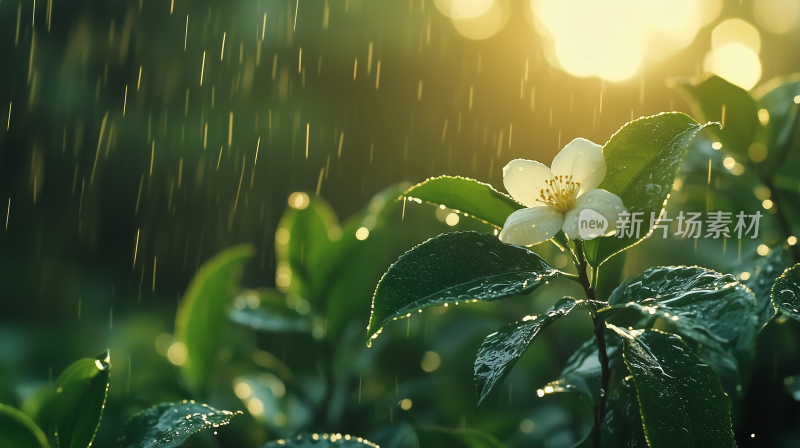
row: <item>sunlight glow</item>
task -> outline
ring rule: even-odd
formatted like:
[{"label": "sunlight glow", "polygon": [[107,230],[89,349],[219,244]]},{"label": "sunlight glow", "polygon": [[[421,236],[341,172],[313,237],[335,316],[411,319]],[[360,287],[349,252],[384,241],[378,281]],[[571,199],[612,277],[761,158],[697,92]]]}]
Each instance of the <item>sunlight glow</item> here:
[{"label": "sunlight glow", "polygon": [[715,27],[712,33],[712,51],[708,53],[704,61],[704,67],[706,71],[712,72],[738,86],[748,90],[755,86],[761,77],[762,69],[758,54],[761,48],[761,40],[758,30],[748,23],[740,19],[730,19],[724,21]]},{"label": "sunlight glow", "polygon": [[800,3],[796,0],[755,0],[753,4],[753,11],[756,22],[763,28],[771,33],[780,34],[785,33],[797,27],[800,22]]},{"label": "sunlight glow", "polygon": [[761,64],[757,54],[751,48],[739,43],[731,43],[709,53],[706,58],[704,64],[705,70],[712,72],[732,83],[746,90],[753,88],[761,77],[762,71]]},{"label": "sunlight glow", "polygon": [[611,0],[604,2],[585,0],[531,0],[531,10],[533,22],[538,32],[550,41],[552,48],[545,55],[550,63],[575,76],[582,77],[596,76],[612,81],[621,81],[629,78],[639,71],[645,58],[659,60],[664,59],[691,44],[701,27],[714,20],[721,8],[721,1],[675,0],[668,2],[653,0]]},{"label": "sunlight glow", "polygon": [[479,40],[489,38],[501,30],[508,20],[510,13],[509,0],[434,0],[435,4],[440,13],[451,19],[457,32],[468,39]]}]

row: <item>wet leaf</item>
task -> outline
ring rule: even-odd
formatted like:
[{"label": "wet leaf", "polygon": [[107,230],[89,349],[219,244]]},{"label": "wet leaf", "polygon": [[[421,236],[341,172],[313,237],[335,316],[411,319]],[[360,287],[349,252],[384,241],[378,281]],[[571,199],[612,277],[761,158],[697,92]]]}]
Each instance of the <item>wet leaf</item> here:
[{"label": "wet leaf", "polygon": [[373,308],[368,329],[368,346],[388,322],[429,306],[472,301],[491,301],[518,294],[531,292],[539,286],[564,274],[550,266],[536,254],[524,248],[503,244],[495,236],[474,232],[456,232],[437,236],[415,247],[402,256],[390,267],[377,286],[373,300]]},{"label": "wet leaf", "polygon": [[[291,332],[310,333],[312,326],[308,314],[310,305],[302,303],[299,297],[294,309],[290,307],[284,294],[272,289],[264,288],[256,291],[252,290],[245,292],[234,300],[234,306],[229,309],[229,316],[232,321],[260,331],[284,333]],[[297,312],[298,306],[304,313]]]},{"label": "wet leaf", "polygon": [[742,281],[754,294],[756,298],[759,328],[762,329],[775,314],[775,309],[771,300],[772,287],[781,273],[792,265],[788,258],[788,252],[780,246],[773,247],[767,256],[761,256],[754,253],[742,258],[742,262],[736,266],[736,272],[748,272],[750,276],[747,281]]},{"label": "wet leaf", "polygon": [[209,406],[198,404],[193,401],[184,401],[179,403],[161,403],[136,414],[128,420],[124,427],[119,442],[120,448],[171,448],[181,446],[188,437],[202,430],[220,427],[228,424],[230,420],[242,412],[221,411]]},{"label": "wet leaf", "polygon": [[435,205],[442,205],[469,215],[493,225],[497,228],[502,228],[508,216],[515,211],[526,207],[509,196],[494,189],[491,185],[472,179],[462,177],[440,176],[425,181],[412,187],[403,193],[401,197],[417,199]]},{"label": "wet leaf", "polygon": [[305,448],[309,447],[322,448],[331,447],[354,448],[364,448],[366,447],[377,448],[377,445],[365,439],[347,434],[343,435],[338,433],[332,434],[323,433],[325,434],[301,434],[290,438],[269,442],[261,448]]},{"label": "wet leaf", "polygon": [[603,150],[607,165],[607,174],[599,187],[619,196],[630,213],[642,213],[636,217],[642,220],[641,229],[637,237],[635,231],[631,237],[619,238],[615,236],[598,238],[585,242],[585,251],[588,262],[593,266],[597,267],[610,257],[642,241],[649,231],[651,212],[657,217],[665,205],[675,179],[693,138],[705,125],[700,125],[683,113],[663,113],[658,115],[638,119],[626,124],[616,132],[604,146]]},{"label": "wet leaf", "polygon": [[556,320],[569,314],[572,310],[585,304],[585,302],[570,298],[563,298],[553,308],[543,315],[537,316],[526,316],[520,321],[506,326],[486,337],[477,354],[474,366],[474,378],[479,406],[492,390],[501,384],[516,363],[543,329]]},{"label": "wet leaf", "polygon": [[0,404],[0,432],[0,448],[49,448],[46,436],[38,426],[25,414],[10,406]]},{"label": "wet leaf", "polygon": [[767,159],[759,164],[765,167],[760,170],[762,177],[771,175],[775,170],[779,169],[797,134],[798,122],[800,118],[800,107],[794,100],[800,93],[800,75],[795,74],[787,77],[776,78],[759,87],[753,94],[757,101],[759,106],[767,110],[769,115],[767,138],[766,145],[768,149]]},{"label": "wet leaf", "polygon": [[[601,439],[601,448],[649,448],[643,430],[641,415],[633,379],[629,377],[624,379],[612,389],[607,402],[605,416],[603,421]],[[586,438],[573,448],[593,448],[593,441],[594,429],[592,428]],[[614,339],[619,339],[615,334]]]},{"label": "wet leaf", "polygon": [[773,305],[777,310],[784,314],[797,320],[800,320],[800,263],[786,270],[775,282],[771,294]]},{"label": "wet leaf", "polygon": [[[547,384],[542,390],[548,393],[580,392],[588,398],[592,406],[599,401],[601,385],[601,369],[596,339],[592,337],[574,352],[569,358],[565,367],[561,372],[560,379]],[[609,368],[613,370],[623,365],[621,341],[617,334],[607,328],[604,333],[607,355],[609,359]]]},{"label": "wet leaf", "polygon": [[451,429],[439,427],[424,426],[416,427],[417,436],[419,441],[419,448],[439,448],[443,447],[452,448],[504,448],[505,446],[490,435],[474,429]]},{"label": "wet leaf", "polygon": [[[748,149],[755,140],[761,126],[758,117],[758,107],[755,101],[747,91],[717,76],[712,76],[699,84],[695,85],[688,82],[677,83],[677,90],[682,93],[689,103],[693,113],[699,121],[713,121],[723,123],[723,128],[711,127],[710,132],[716,136],[722,144],[724,151],[734,154],[740,162],[747,160]],[[723,121],[723,106],[725,110]]]},{"label": "wet leaf", "polygon": [[718,368],[721,364],[738,373],[739,384],[743,387],[747,386],[755,352],[757,334],[759,329],[756,313],[756,303],[752,292],[738,283],[732,275],[724,275],[708,269],[697,267],[660,267],[647,270],[642,275],[628,280],[615,290],[609,300],[610,311],[623,308],[638,310],[644,317],[662,317],[675,332],[702,344],[701,353]]},{"label": "wet leaf", "polygon": [[51,422],[55,427],[58,443],[61,448],[85,448],[90,447],[100,423],[108,391],[110,368],[110,359],[109,352],[107,351],[95,358],[84,358],[73,363],[60,375],[55,384],[55,393],[42,406],[46,408],[51,408],[50,414],[55,419]]},{"label": "wet leaf", "polygon": [[[487,223],[499,229],[503,227],[508,216],[515,211],[526,207],[509,196],[494,189],[491,185],[472,179],[456,176],[440,176],[425,181],[412,187],[403,193],[401,198],[415,199],[435,205],[443,205],[447,207],[469,215]],[[563,250],[567,247],[567,238],[560,230],[557,235],[553,238],[553,242]]]},{"label": "wet leaf", "polygon": [[179,306],[176,319],[175,339],[177,344],[184,344],[186,356],[182,369],[183,376],[190,385],[199,391],[204,392],[217,361],[218,343],[231,299],[238,290],[238,280],[241,275],[243,264],[255,253],[251,245],[241,245],[224,250],[202,265],[192,280]]},{"label": "wet leaf", "polygon": [[290,270],[289,283],[283,287],[278,280],[278,285],[313,302],[318,302],[325,291],[323,283],[326,271],[319,268],[319,262],[334,241],[338,240],[342,234],[337,217],[327,202],[320,198],[302,193],[295,193],[303,198],[301,208],[289,206],[279,222],[275,240],[276,254],[279,265],[285,264]]},{"label": "wet leaf", "polygon": [[626,378],[611,390],[606,409],[606,414],[603,422],[601,442],[602,446],[611,448],[618,447],[634,448],[635,447],[648,447],[645,437],[635,385],[631,378]]},{"label": "wet leaf", "polygon": [[678,336],[651,330],[628,331],[614,326],[609,326],[622,337],[625,362],[634,379],[646,438],[651,448],[698,447],[710,448],[723,447],[736,447],[731,427],[730,400],[723,391],[719,379],[711,367],[701,361]]},{"label": "wet leaf", "polygon": [[[331,338],[337,338],[345,327],[353,324],[354,315],[367,319],[375,286],[392,263],[410,248],[430,238],[453,228],[438,220],[434,209],[429,207],[414,207],[418,204],[409,204],[404,213],[404,203],[395,200],[408,187],[408,183],[388,187],[374,196],[368,205],[344,222],[342,237],[332,244],[320,260],[319,268],[325,272],[324,289],[325,300],[324,311],[327,321],[326,334]],[[460,220],[459,228],[467,226],[490,228],[476,220]],[[356,235],[362,226],[369,231],[366,239],[360,240]]]}]

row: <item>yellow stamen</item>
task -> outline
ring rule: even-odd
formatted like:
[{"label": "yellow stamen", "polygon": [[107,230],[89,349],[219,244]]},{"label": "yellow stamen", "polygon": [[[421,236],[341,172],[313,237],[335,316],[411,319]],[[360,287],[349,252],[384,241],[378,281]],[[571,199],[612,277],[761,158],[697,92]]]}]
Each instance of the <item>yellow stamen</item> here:
[{"label": "yellow stamen", "polygon": [[580,188],[580,183],[573,181],[573,175],[568,176],[555,176],[553,179],[546,181],[548,188],[540,190],[540,199],[537,200],[551,206],[561,211],[568,211],[574,204]]}]

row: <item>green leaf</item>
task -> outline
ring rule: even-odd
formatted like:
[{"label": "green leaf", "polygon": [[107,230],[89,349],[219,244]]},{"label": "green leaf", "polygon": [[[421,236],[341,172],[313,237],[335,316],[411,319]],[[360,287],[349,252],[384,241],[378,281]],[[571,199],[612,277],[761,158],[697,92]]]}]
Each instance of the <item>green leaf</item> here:
[{"label": "green leaf", "polygon": [[773,305],[777,310],[784,314],[797,320],[800,320],[800,263],[786,270],[775,282],[771,294]]},{"label": "green leaf", "polygon": [[768,133],[766,145],[768,149],[767,159],[760,165],[767,165],[761,172],[763,176],[768,176],[781,167],[781,164],[792,145],[797,133],[798,121],[800,121],[800,106],[794,100],[800,93],[800,75],[795,74],[787,77],[776,78],[759,87],[754,93],[759,106],[767,110],[769,114],[769,120],[767,125]]},{"label": "green leaf", "polygon": [[478,430],[470,429],[452,429],[437,427],[426,426],[416,427],[417,436],[419,441],[419,448],[440,448],[444,447],[451,448],[505,448],[505,446],[491,436]]},{"label": "green leaf", "polygon": [[202,430],[227,425],[234,416],[241,415],[241,411],[233,412],[224,410],[220,411],[212,407],[185,400],[179,403],[161,403],[138,413],[131,417],[125,425],[119,443],[121,448],[173,448],[182,445],[188,437]]},{"label": "green leaf", "polygon": [[615,236],[598,238],[585,242],[585,252],[588,262],[596,268],[612,256],[642,241],[648,233],[651,213],[658,217],[665,204],[675,179],[693,138],[706,125],[700,125],[683,113],[663,113],[655,116],[641,118],[628,123],[613,135],[603,148],[607,166],[607,174],[598,188],[604,189],[620,197],[630,213],[642,212],[638,217],[642,219],[641,231],[638,236],[619,238]]},{"label": "green leaf", "polygon": [[202,265],[190,284],[179,306],[176,319],[175,343],[184,344],[186,351],[186,359],[182,367],[183,376],[189,384],[200,392],[204,392],[217,361],[218,344],[230,301],[238,289],[238,280],[241,275],[243,264],[255,253],[251,245],[241,245],[224,250]]},{"label": "green leaf", "polygon": [[731,274],[724,275],[708,269],[697,267],[659,267],[649,269],[639,276],[628,280],[615,290],[609,300],[611,311],[624,308],[638,310],[643,316],[662,317],[675,332],[702,344],[701,353],[717,367],[724,366],[738,373],[738,382],[741,387],[747,386],[754,356],[758,329],[755,298],[751,291],[737,282]]},{"label": "green leaf", "polygon": [[577,307],[584,306],[585,302],[570,298],[564,298],[558,301],[553,308],[543,315],[539,316],[526,316],[520,321],[506,326],[486,337],[477,354],[474,366],[474,378],[479,406],[489,394],[493,390],[502,383],[518,360],[543,329],[556,320],[567,315]]},{"label": "green leaf", "polygon": [[629,331],[608,325],[622,337],[625,362],[634,379],[646,438],[651,448],[696,447],[712,448],[723,447],[736,447],[730,419],[730,399],[725,395],[718,377],[711,368],[700,360],[678,336],[663,333],[653,330],[637,330]]},{"label": "green leaf", "polygon": [[[643,429],[639,405],[632,376],[624,379],[611,390],[606,407],[606,413],[603,421],[601,439],[601,448],[616,448],[620,447],[631,448],[647,448],[648,446]],[[573,448],[593,448],[593,441],[594,429],[592,428],[586,438]],[[620,340],[615,334],[614,339]]]},{"label": "green leaf", "polygon": [[648,447],[643,429],[642,420],[635,385],[631,378],[626,378],[611,390],[606,409],[606,413],[603,423],[601,440],[602,446],[611,448],[622,447]]},{"label": "green leaf", "polygon": [[312,328],[311,319],[307,316],[310,306],[307,302],[303,303],[303,299],[297,298],[293,308],[289,306],[286,295],[273,289],[263,288],[262,289],[245,291],[234,300],[234,305],[229,311],[229,317],[234,322],[260,331],[284,333],[296,332],[303,333],[309,333]]},{"label": "green leaf", "polygon": [[[325,271],[318,269],[318,263],[333,242],[339,239],[342,233],[336,215],[328,204],[323,199],[298,192],[295,197],[299,198],[295,204],[290,199],[290,207],[286,209],[276,232],[276,255],[280,268],[284,266],[289,268],[290,275],[282,279],[279,272],[278,286],[295,293],[312,302],[318,302],[325,291],[323,283]],[[288,281],[288,284],[282,284],[283,281]]]},{"label": "green leaf", "polygon": [[[560,375],[560,379],[548,384],[541,390],[545,393],[579,392],[585,395],[593,405],[599,401],[601,385],[601,366],[599,360],[599,354],[596,340],[593,336],[574,352],[570,357]],[[612,330],[606,329],[604,333],[607,355],[609,359],[609,367],[612,371],[623,365],[621,340]]]},{"label": "green leaf", "polygon": [[[491,185],[472,179],[461,177],[441,176],[435,178],[431,178],[410,188],[402,194],[401,198],[427,202],[433,205],[442,205],[474,217],[499,229],[503,227],[508,216],[512,213],[526,207],[509,196],[494,189]],[[560,231],[553,239],[554,243],[564,251],[567,247],[567,237]]]},{"label": "green leaf", "polygon": [[[391,264],[411,247],[452,228],[436,218],[436,210],[430,207],[423,207],[396,201],[399,195],[408,188],[408,183],[388,187],[375,195],[363,209],[346,220],[342,226],[342,237],[331,245],[320,260],[317,269],[325,273],[324,289],[325,293],[324,313],[327,319],[325,334],[335,340],[346,327],[353,324],[354,315],[367,317],[376,285]],[[490,228],[476,220],[460,220],[459,229],[466,226]],[[362,227],[368,230],[367,238],[358,239],[357,234]]]},{"label": "green leaf", "polygon": [[[761,126],[758,117],[758,107],[755,101],[748,92],[717,76],[712,76],[699,84],[695,85],[686,82],[678,84],[677,88],[688,101],[695,116],[702,121],[713,121],[723,123],[723,128],[711,128],[711,132],[720,140],[725,151],[734,154],[741,161],[747,160],[748,149],[755,140]],[[725,113],[723,120],[723,106]]]},{"label": "green leaf", "polygon": [[[298,390],[306,394],[310,391],[304,389],[300,384],[288,385],[279,377],[271,373],[261,373],[257,374],[248,374],[235,379],[235,390],[245,384],[251,393],[246,397],[242,399],[243,405],[247,406],[254,398],[264,405],[261,413],[251,415],[255,420],[267,427],[273,437],[286,437],[306,428],[313,423],[315,409],[312,403],[307,400],[303,400],[298,394]],[[283,420],[276,420],[275,415],[283,415]]]},{"label": "green leaf", "polygon": [[377,445],[363,438],[349,435],[343,435],[338,433],[332,434],[313,434],[301,434],[290,438],[269,442],[261,448],[306,448],[310,447],[319,448],[333,447],[352,448],[362,448],[366,447],[375,448],[379,448]]},{"label": "green leaf", "polygon": [[742,257],[742,262],[736,266],[736,272],[748,272],[751,276],[745,281],[741,281],[755,294],[757,305],[758,325],[761,330],[775,314],[775,309],[772,304],[771,297],[772,288],[781,273],[792,265],[787,256],[788,252],[780,246],[772,248],[767,256],[761,256],[755,253]]},{"label": "green leaf", "polygon": [[410,188],[402,194],[402,198],[416,199],[435,205],[443,205],[481,220],[499,228],[503,227],[508,216],[515,211],[526,208],[509,196],[494,189],[491,185],[472,179],[461,177],[441,176],[429,179]]},{"label": "green leaf", "polygon": [[6,405],[0,404],[0,432],[0,448],[49,448],[46,436],[42,431],[28,416],[12,407]]},{"label": "green leaf", "polygon": [[536,254],[525,248],[503,244],[495,236],[474,232],[455,232],[440,235],[425,242],[410,250],[391,266],[378,284],[373,298],[372,313],[368,328],[368,347],[388,322],[433,305],[473,301],[491,301],[518,294],[531,292],[539,286],[564,274],[550,266]]},{"label": "green leaf", "polygon": [[110,359],[109,352],[107,351],[95,358],[85,358],[77,361],[69,366],[58,378],[55,385],[55,394],[50,402],[44,406],[53,406],[54,422],[58,443],[61,448],[85,448],[90,447],[100,423],[108,391],[110,368]]}]

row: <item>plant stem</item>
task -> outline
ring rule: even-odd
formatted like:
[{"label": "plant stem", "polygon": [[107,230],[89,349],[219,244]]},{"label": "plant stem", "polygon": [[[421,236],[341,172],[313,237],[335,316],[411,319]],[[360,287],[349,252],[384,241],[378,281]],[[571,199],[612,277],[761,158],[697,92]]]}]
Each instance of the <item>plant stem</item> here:
[{"label": "plant stem", "polygon": [[[604,335],[605,323],[604,318],[597,314],[593,303],[592,306],[592,317],[594,325],[594,333],[597,343],[601,368],[601,392],[599,401],[595,409],[595,417],[593,437],[593,444],[594,448],[600,448],[601,434],[602,424],[604,419],[610,378],[609,360]],[[584,289],[588,300],[595,302],[596,300],[595,292],[589,280],[587,273],[589,266],[584,256],[582,240],[576,240],[576,250],[579,263],[578,269],[580,282]]]}]

